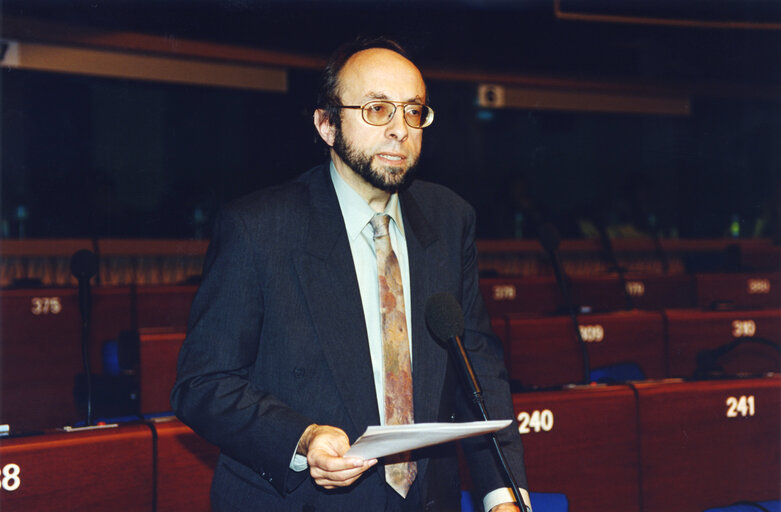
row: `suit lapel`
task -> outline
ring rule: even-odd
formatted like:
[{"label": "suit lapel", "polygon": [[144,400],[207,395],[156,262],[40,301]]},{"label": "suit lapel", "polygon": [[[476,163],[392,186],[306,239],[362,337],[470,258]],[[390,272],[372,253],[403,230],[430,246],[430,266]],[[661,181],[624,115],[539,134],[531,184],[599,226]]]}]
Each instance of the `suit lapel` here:
[{"label": "suit lapel", "polygon": [[367,425],[378,425],[379,417],[366,329],[357,278],[340,208],[326,168],[321,171],[313,173],[310,180],[311,213],[307,244],[297,256],[295,264],[316,332],[323,346],[326,362],[334,378],[343,403],[354,424],[356,434],[361,434]]},{"label": "suit lapel", "polygon": [[[448,356],[446,351],[439,347],[432,338],[426,326],[424,313],[427,299],[436,289],[436,284],[441,273],[439,263],[444,261],[445,256],[441,252],[441,244],[437,242],[437,236],[425,218],[413,196],[406,190],[400,198],[405,229],[410,271],[412,312],[412,339],[413,385],[414,405],[416,422],[437,422]],[[426,471],[428,459],[423,459],[418,462],[419,477],[423,478]]]}]

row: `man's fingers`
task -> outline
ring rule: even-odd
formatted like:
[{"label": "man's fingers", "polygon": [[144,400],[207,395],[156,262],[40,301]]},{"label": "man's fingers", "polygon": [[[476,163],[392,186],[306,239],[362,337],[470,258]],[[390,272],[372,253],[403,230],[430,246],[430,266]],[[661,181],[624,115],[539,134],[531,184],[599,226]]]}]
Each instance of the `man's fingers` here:
[{"label": "man's fingers", "polygon": [[307,458],[310,467],[315,467],[321,469],[326,472],[338,472],[355,468],[359,468],[363,466],[364,460],[356,457],[345,457],[323,450],[310,450],[309,454]]},{"label": "man's fingers", "polygon": [[345,487],[355,482],[361,474],[377,463],[376,458],[367,461],[356,457],[342,457],[349,449],[349,438],[342,430],[334,427],[315,425],[307,433],[304,446],[311,475],[316,484],[326,488]]},{"label": "man's fingers", "polygon": [[316,484],[329,489],[337,487],[345,487],[351,485],[367,470],[376,464],[377,460],[373,459],[366,461],[357,458],[358,466],[352,465],[345,469],[331,471],[323,469],[322,467],[310,467],[310,473]]}]

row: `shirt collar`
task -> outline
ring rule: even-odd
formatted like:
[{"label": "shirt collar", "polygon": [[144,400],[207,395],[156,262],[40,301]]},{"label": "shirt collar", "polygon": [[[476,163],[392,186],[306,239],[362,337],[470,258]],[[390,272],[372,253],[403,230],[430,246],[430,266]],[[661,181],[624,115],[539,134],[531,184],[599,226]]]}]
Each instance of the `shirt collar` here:
[{"label": "shirt collar", "polygon": [[[347,230],[348,238],[353,241],[361,232],[370,221],[371,217],[376,213],[360,195],[346,183],[331,161],[330,166],[330,174]],[[398,193],[394,193],[390,197],[384,212],[390,216],[402,237],[404,237],[404,230]]]}]

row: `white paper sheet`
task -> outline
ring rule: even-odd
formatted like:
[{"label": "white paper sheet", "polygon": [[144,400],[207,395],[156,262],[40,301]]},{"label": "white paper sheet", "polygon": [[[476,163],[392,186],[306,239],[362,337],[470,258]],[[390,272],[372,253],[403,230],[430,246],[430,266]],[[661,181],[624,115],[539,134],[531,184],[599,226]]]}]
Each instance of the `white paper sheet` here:
[{"label": "white paper sheet", "polygon": [[364,459],[372,459],[451,441],[497,431],[509,425],[513,420],[493,420],[462,423],[424,423],[404,425],[380,426],[369,426],[365,432],[352,446],[345,455],[360,457]]}]

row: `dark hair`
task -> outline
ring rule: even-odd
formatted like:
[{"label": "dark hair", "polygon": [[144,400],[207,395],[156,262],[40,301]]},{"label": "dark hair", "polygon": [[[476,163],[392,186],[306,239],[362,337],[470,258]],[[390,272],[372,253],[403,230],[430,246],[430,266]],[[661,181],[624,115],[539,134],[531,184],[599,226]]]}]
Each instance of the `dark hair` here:
[{"label": "dark hair", "polygon": [[355,54],[364,50],[375,48],[387,49],[395,52],[410,60],[408,54],[400,44],[386,37],[373,37],[359,36],[355,40],[341,45],[331,55],[319,79],[317,97],[317,108],[324,110],[324,120],[330,124],[340,127],[340,111],[338,107],[341,103],[339,95],[339,75],[346,62]]}]

